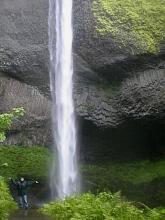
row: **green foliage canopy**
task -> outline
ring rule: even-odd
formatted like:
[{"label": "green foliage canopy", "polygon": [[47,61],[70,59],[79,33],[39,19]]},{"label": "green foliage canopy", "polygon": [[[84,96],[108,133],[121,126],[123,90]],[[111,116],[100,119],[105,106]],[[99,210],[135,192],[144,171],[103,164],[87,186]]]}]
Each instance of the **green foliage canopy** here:
[{"label": "green foliage canopy", "polygon": [[24,110],[21,106],[20,108],[13,108],[13,110],[12,111],[8,113],[0,114],[0,142],[6,141],[4,140],[6,139],[5,132],[10,129],[12,124],[13,120],[19,117],[24,115]]}]

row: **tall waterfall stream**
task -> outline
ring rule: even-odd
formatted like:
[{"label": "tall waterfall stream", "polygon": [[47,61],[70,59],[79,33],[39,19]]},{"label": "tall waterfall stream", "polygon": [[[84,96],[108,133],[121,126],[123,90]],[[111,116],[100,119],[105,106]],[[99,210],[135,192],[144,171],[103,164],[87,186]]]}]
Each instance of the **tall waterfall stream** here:
[{"label": "tall waterfall stream", "polygon": [[[53,103],[52,110],[53,127],[55,160],[58,154],[58,166],[55,161],[52,168],[51,183],[51,188],[53,199],[57,194],[60,199],[73,194],[78,191],[78,171],[77,166],[76,135],[75,116],[74,112],[73,91],[73,84],[72,80],[73,74],[72,46],[73,37],[72,22],[72,0],[49,0],[49,41],[50,63],[50,80],[52,100]],[[56,153],[56,148],[58,152]]]}]

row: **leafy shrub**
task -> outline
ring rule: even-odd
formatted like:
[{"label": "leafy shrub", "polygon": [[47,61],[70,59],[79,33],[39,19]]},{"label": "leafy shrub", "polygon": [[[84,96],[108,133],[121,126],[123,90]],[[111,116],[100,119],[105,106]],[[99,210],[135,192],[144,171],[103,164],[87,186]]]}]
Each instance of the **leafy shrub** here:
[{"label": "leafy shrub", "polygon": [[145,206],[143,209],[138,208],[129,202],[125,201],[121,198],[120,193],[115,193],[115,194],[103,192],[97,195],[92,194],[88,193],[82,195],[64,199],[64,200],[53,202],[44,206],[41,210],[44,213],[52,217],[57,220],[163,220],[163,213],[161,213],[157,210],[151,209]]},{"label": "leafy shrub", "polygon": [[36,178],[41,179],[47,177],[49,173],[49,164],[51,160],[51,155],[48,149],[47,148],[39,147],[13,147],[9,146],[11,147],[0,147],[0,159],[1,163],[0,166],[0,175],[1,175],[7,178],[11,177],[15,178],[22,177],[20,176],[28,177],[36,179]]},{"label": "leafy shrub", "polygon": [[10,129],[12,124],[13,120],[19,117],[24,115],[24,110],[21,106],[21,108],[13,108],[13,110],[11,112],[7,113],[0,114],[0,142],[6,141],[4,140],[6,139],[5,132]]},{"label": "leafy shrub", "polygon": [[4,178],[0,177],[0,220],[6,220],[8,217],[10,212],[14,211],[17,207],[16,204],[11,196],[9,192],[9,190],[6,183],[5,184]]}]

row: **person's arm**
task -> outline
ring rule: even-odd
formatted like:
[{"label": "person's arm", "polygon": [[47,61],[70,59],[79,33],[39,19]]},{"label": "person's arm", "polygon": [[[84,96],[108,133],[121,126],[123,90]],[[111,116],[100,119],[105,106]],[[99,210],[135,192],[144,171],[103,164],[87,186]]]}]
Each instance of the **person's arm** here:
[{"label": "person's arm", "polygon": [[28,187],[31,186],[36,183],[37,184],[40,182],[36,181],[27,181],[27,185]]},{"label": "person's arm", "polygon": [[17,186],[17,182],[11,178],[8,179],[11,181],[12,185]]}]

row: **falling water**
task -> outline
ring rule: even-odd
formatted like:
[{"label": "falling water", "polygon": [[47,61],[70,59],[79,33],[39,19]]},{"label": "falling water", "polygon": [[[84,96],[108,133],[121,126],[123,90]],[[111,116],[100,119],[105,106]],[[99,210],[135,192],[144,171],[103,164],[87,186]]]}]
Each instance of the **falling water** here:
[{"label": "falling water", "polygon": [[52,168],[51,183],[51,187],[53,196],[54,198],[57,190],[58,197],[63,198],[66,196],[69,196],[78,191],[78,174],[77,170],[76,149],[76,132],[75,123],[74,106],[72,94],[72,88],[73,84],[72,79],[73,74],[72,53],[72,42],[73,38],[72,25],[72,0],[49,0],[49,41],[50,63],[50,77],[51,91],[53,103],[52,112],[53,125],[54,143],[56,149],[57,147],[58,155],[58,175],[56,175],[56,165],[55,161]]}]

